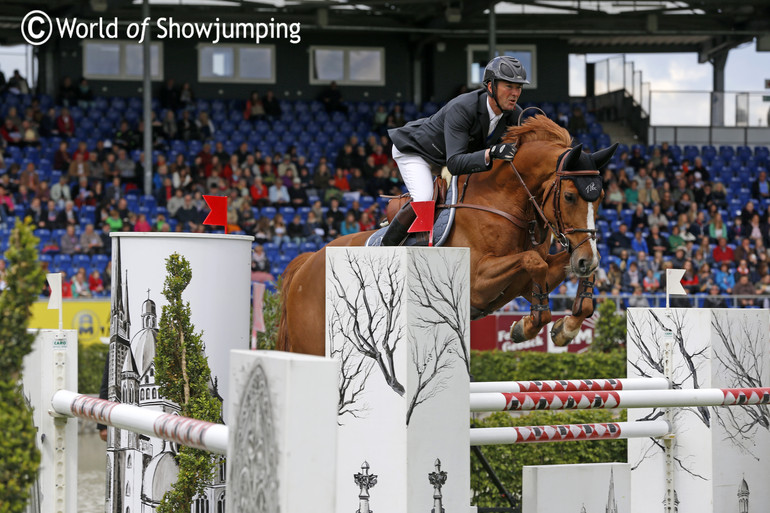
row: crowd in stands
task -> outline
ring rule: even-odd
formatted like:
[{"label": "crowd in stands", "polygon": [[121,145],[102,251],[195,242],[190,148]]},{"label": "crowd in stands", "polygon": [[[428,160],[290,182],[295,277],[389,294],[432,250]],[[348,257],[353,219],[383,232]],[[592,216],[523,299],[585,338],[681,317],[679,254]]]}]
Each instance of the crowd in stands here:
[{"label": "crowd in stands", "polygon": [[[7,247],[7,234],[16,217],[30,217],[40,240],[41,261],[49,270],[67,272],[65,293],[78,297],[105,295],[109,289],[111,231],[159,231],[200,232],[218,229],[201,225],[207,211],[203,194],[228,196],[228,232],[254,235],[253,279],[272,282],[292,258],[302,251],[316,250],[338,236],[376,228],[383,214],[383,194],[401,194],[403,184],[392,159],[387,130],[436,111],[439,106],[389,102],[346,102],[334,83],[314,101],[280,101],[272,91],[254,92],[244,101],[198,100],[188,83],[178,86],[169,78],[155,95],[150,128],[153,147],[150,194],[145,194],[144,156],[141,151],[145,128],[139,100],[96,96],[85,78],[76,83],[65,77],[56,98],[4,88],[0,141],[0,251]],[[770,294],[770,181],[767,176],[768,148],[725,147],[681,147],[663,145],[621,147],[604,175],[604,206],[598,225],[602,263],[596,279],[597,293],[627,296],[629,306],[647,306],[651,297],[665,290],[665,268],[685,268],[684,286],[692,293],[713,296]],[[609,139],[582,104],[539,105],[590,150],[609,145]],[[557,292],[574,296],[578,280],[567,280]],[[761,298],[738,299],[738,306],[758,306]],[[716,298],[705,306],[729,304],[724,298]],[[4,263],[0,258],[0,288],[4,287]]]}]

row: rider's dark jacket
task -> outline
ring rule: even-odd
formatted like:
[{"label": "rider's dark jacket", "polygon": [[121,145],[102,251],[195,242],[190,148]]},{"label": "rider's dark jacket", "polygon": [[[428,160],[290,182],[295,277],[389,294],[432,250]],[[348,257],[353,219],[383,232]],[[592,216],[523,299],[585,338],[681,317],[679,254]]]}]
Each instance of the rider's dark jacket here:
[{"label": "rider's dark jacket", "polygon": [[388,134],[399,151],[406,154],[415,154],[438,166],[446,166],[453,175],[466,174],[491,169],[485,162],[485,149],[498,142],[509,126],[517,125],[522,108],[516,105],[514,110],[504,114],[491,135],[487,137],[490,121],[487,105],[488,94],[483,88],[456,96],[432,116],[413,121],[402,127],[389,130]]}]

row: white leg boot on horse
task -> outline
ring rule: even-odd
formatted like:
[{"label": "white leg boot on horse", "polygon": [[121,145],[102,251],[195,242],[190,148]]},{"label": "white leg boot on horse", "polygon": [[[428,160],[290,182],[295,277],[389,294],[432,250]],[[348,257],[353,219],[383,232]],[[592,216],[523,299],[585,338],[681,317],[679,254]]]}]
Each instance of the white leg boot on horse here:
[{"label": "white leg boot on horse", "polygon": [[551,331],[551,335],[554,345],[562,347],[568,344],[573,340],[578,333],[584,320],[592,315],[594,310],[593,298],[594,276],[587,278],[581,279],[579,283],[577,294],[573,302],[571,315],[560,318],[554,324]]},{"label": "white leg boot on horse", "polygon": [[399,246],[404,242],[408,235],[408,230],[416,218],[416,214],[410,202],[402,207],[394,217],[382,239],[381,246]]}]

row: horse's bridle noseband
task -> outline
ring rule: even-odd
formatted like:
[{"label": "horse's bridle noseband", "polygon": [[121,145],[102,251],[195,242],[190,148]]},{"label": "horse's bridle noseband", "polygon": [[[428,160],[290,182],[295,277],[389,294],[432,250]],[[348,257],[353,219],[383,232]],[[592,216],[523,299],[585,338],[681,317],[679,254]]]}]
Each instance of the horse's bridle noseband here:
[{"label": "horse's bridle noseband", "polygon": [[[526,192],[537,215],[548,227],[560,243],[570,254],[588,241],[597,239],[597,229],[565,227],[560,208],[561,181],[565,179],[572,179],[583,176],[600,176],[600,171],[594,170],[564,171],[564,167],[567,153],[572,150],[566,150],[559,158],[559,162],[554,179],[544,195],[541,204],[537,202],[518,171],[512,161],[509,162],[515,174]],[[548,220],[544,213],[543,209],[549,196],[553,191],[553,204],[556,226]],[[573,246],[567,236],[574,233],[587,233],[586,237],[577,245]]]}]

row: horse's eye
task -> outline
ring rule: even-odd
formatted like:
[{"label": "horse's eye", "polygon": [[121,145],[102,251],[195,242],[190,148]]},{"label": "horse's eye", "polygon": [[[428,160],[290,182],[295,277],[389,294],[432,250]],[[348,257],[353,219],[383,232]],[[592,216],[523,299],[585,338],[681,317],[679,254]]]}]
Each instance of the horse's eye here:
[{"label": "horse's eye", "polygon": [[565,192],[564,199],[569,203],[574,203],[576,198],[575,199],[575,194],[571,192]]}]

